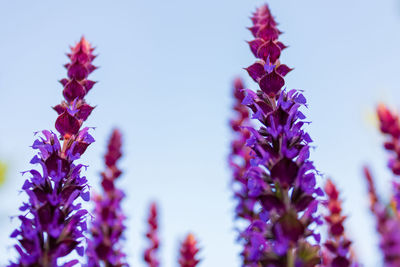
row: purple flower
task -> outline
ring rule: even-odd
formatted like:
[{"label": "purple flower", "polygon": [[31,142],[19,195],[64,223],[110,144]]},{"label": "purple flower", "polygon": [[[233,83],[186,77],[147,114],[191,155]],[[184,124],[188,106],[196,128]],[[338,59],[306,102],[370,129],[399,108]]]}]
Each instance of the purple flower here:
[{"label": "purple flower", "polygon": [[390,152],[390,157],[388,166],[392,171],[392,173],[398,178],[393,181],[394,199],[396,203],[398,209],[400,212],[400,180],[398,179],[400,175],[400,122],[399,115],[392,111],[383,104],[379,104],[377,109],[377,113],[380,124],[380,129],[387,139],[384,144],[385,149]]},{"label": "purple flower", "polygon": [[95,140],[88,132],[88,128],[82,128],[82,124],[87,118],[93,108],[86,103],[84,98],[94,83],[86,78],[95,68],[91,63],[94,58],[90,44],[83,37],[76,46],[71,48],[71,52],[68,56],[72,62],[65,65],[68,71],[68,78],[61,81],[64,87],[63,94],[66,100],[54,108],[59,115],[54,126],[61,135],[46,130],[42,131],[31,147],[38,151],[31,161],[32,164],[40,164],[41,172],[34,169],[27,172],[29,176],[22,188],[28,196],[28,201],[23,204],[20,209],[25,214],[18,216],[22,224],[10,236],[19,240],[15,247],[19,255],[18,260],[8,266],[41,266],[45,267],[56,266],[72,266],[78,264],[78,260],[71,260],[67,262],[61,263],[62,258],[75,250],[81,257],[84,251],[81,243],[85,238],[83,234],[86,230],[86,218],[87,212],[76,199],[80,198],[87,201],[89,192],[86,178],[81,176],[81,171],[84,165],[74,163],[75,160],[79,159],[86,149]]},{"label": "purple flower", "polygon": [[118,168],[116,164],[122,155],[121,151],[122,141],[121,133],[116,128],[112,133],[108,146],[107,154],[104,156],[106,169],[101,175],[103,179],[101,183],[103,190],[102,194],[96,194],[93,199],[95,204],[94,217],[91,228],[91,237],[88,241],[87,258],[88,256],[88,267],[105,266],[113,266],[117,267],[128,266],[125,260],[125,255],[122,251],[122,246],[121,241],[125,227],[123,223],[125,218],[124,214],[121,207],[121,202],[124,197],[124,193],[115,187],[115,181],[122,173]]},{"label": "purple flower", "polygon": [[299,109],[306,105],[306,99],[299,90],[284,90],[285,82],[284,78],[291,69],[280,62],[279,58],[282,50],[286,48],[278,39],[281,32],[276,28],[277,24],[271,14],[266,4],[256,10],[252,18],[253,25],[250,29],[255,39],[249,42],[250,49],[258,60],[246,69],[251,78],[258,84],[259,89],[256,93],[246,89],[247,95],[243,101],[253,112],[253,119],[258,121],[255,125],[262,125],[257,129],[249,129],[251,135],[246,144],[251,148],[251,167],[247,167],[243,179],[248,181],[247,187],[244,191],[255,198],[255,206],[260,208],[254,210],[258,219],[250,224],[242,236],[253,245],[252,250],[245,247],[244,260],[244,266],[314,266],[320,263],[319,248],[319,236],[314,230],[316,225],[321,223],[317,211],[319,202],[318,197],[323,194],[321,189],[316,186],[317,172],[313,164],[309,159],[311,138],[303,129],[305,116]]},{"label": "purple flower", "polygon": [[[254,210],[255,204],[255,198],[262,189],[263,183],[261,178],[248,180],[245,174],[250,167],[251,149],[245,144],[250,136],[249,125],[250,127],[250,113],[247,107],[242,104],[245,98],[244,87],[242,80],[240,78],[236,78],[234,82],[233,91],[234,100],[235,100],[233,108],[235,112],[234,117],[230,122],[230,125],[235,135],[234,138],[235,138],[231,144],[231,150],[228,161],[233,173],[232,189],[234,190],[234,195],[237,201],[235,212],[236,212],[236,217],[243,220],[249,224],[256,218],[256,214]],[[244,229],[240,229],[241,232]],[[242,239],[241,241],[246,241]]]},{"label": "purple flower", "polygon": [[391,267],[400,266],[400,220],[396,211],[394,207],[390,206],[385,206],[379,199],[377,195],[374,183],[374,180],[368,168],[366,166],[364,169],[364,175],[367,182],[368,190],[370,201],[370,211],[374,214],[376,221],[376,226],[377,230],[380,235],[380,247],[383,253],[384,259],[384,267]]},{"label": "purple flower", "polygon": [[158,216],[157,207],[156,203],[153,202],[150,207],[150,211],[149,216],[147,221],[149,227],[146,236],[149,241],[149,245],[147,249],[144,251],[143,258],[149,267],[159,267],[158,251],[160,240],[159,242],[158,231]]},{"label": "purple flower", "polygon": [[344,229],[343,223],[346,217],[342,215],[342,203],[339,197],[339,192],[336,187],[330,179],[328,179],[325,185],[325,192],[328,198],[325,205],[329,212],[329,214],[325,216],[325,220],[328,226],[328,240],[325,242],[324,247],[325,248],[324,253],[323,262],[322,266],[330,267],[331,266],[342,266],[340,267],[358,266],[354,259],[351,252],[351,246],[352,242],[346,237]]}]

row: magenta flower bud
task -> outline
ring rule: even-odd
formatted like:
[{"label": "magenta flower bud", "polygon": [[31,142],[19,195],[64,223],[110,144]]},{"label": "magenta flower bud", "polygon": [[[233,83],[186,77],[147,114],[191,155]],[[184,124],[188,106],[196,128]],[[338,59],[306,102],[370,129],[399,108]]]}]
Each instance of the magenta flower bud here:
[{"label": "magenta flower bud", "polygon": [[328,198],[325,205],[329,212],[325,217],[325,220],[328,226],[328,238],[324,245],[325,250],[324,251],[323,266],[329,267],[333,266],[342,267],[354,267],[358,266],[353,257],[351,249],[352,242],[346,237],[344,229],[343,223],[346,217],[342,215],[342,202],[339,198],[339,192],[336,187],[330,179],[328,179],[325,185],[325,192]]},{"label": "magenta flower bud", "polygon": [[152,267],[159,267],[158,251],[160,243],[158,235],[158,216],[157,207],[156,203],[153,202],[150,207],[150,211],[149,216],[147,221],[148,223],[148,230],[146,234],[146,238],[147,238],[149,242],[149,246],[145,250],[143,256],[144,261],[147,263],[147,266]]},{"label": "magenta flower bud", "polygon": [[122,136],[118,129],[114,129],[108,144],[108,149],[104,158],[106,167],[105,171],[101,173],[102,179],[101,185],[103,190],[102,194],[95,194],[94,198],[95,208],[93,212],[94,217],[90,231],[92,236],[88,241],[87,258],[88,256],[88,267],[107,266],[113,266],[117,267],[128,266],[125,259],[125,255],[122,251],[122,240],[125,227],[124,222],[125,216],[122,210],[121,203],[124,197],[124,193],[115,186],[115,181],[122,173],[116,165],[121,156]]},{"label": "magenta flower bud", "polygon": [[193,234],[188,234],[184,241],[182,242],[180,250],[179,265],[181,267],[193,267],[197,266],[200,261],[197,257],[197,253],[199,252],[199,248],[197,246],[197,242]]},{"label": "magenta flower bud", "polygon": [[[87,211],[81,207],[78,198],[89,201],[89,193],[86,178],[81,176],[81,171],[84,165],[75,163],[82,155],[90,144],[94,142],[93,138],[88,132],[88,128],[82,128],[83,123],[90,114],[87,110],[84,118],[80,116],[81,108],[90,106],[84,101],[87,91],[77,91],[78,89],[71,87],[69,79],[63,79],[65,101],[54,108],[59,115],[56,121],[56,128],[61,137],[50,131],[45,130],[41,132],[41,136],[33,143],[32,148],[39,151],[31,160],[31,164],[39,164],[42,171],[33,169],[27,172],[29,176],[22,188],[28,196],[28,202],[24,203],[20,209],[25,215],[18,216],[22,225],[12,233],[11,237],[17,238],[18,243],[15,247],[19,255],[18,260],[8,266],[30,267],[37,266],[45,267],[66,266],[73,266],[79,263],[77,259],[62,262],[63,258],[75,251],[81,256],[83,255],[83,247],[80,242],[85,239],[83,234],[86,230],[86,217]],[[71,48],[69,56],[72,62],[66,65],[70,73],[69,65],[73,64],[83,69],[92,68],[91,62],[94,58],[90,44],[83,37],[76,46]],[[87,75],[80,77],[79,83],[86,84]]]},{"label": "magenta flower bud", "polygon": [[246,142],[251,151],[250,165],[247,169],[244,178],[247,182],[246,194],[255,200],[257,208],[254,218],[242,234],[244,240],[243,266],[315,266],[320,263],[320,236],[315,230],[317,225],[322,223],[317,213],[319,202],[319,196],[323,195],[322,189],[316,186],[316,179],[318,173],[309,157],[312,140],[303,128],[306,123],[304,114],[299,110],[306,105],[306,99],[300,91],[284,89],[285,82],[284,78],[291,69],[280,62],[281,51],[287,47],[277,39],[281,33],[277,28],[277,24],[271,14],[267,4],[256,10],[252,18],[253,25],[250,29],[255,39],[249,43],[250,49],[258,60],[252,65],[247,68],[248,75],[258,84],[259,88],[257,92],[246,90],[246,95],[242,102],[252,110],[252,119],[259,121],[253,125],[262,125],[257,129],[251,126],[244,127],[251,133]]}]

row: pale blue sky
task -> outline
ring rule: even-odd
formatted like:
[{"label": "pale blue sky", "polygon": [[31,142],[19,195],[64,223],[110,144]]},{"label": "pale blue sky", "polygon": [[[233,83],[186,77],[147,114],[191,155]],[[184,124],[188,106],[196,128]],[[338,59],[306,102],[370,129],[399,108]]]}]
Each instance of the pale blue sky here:
[{"label": "pale blue sky", "polygon": [[[86,125],[98,127],[93,134],[97,141],[84,156],[84,162],[90,165],[87,175],[91,184],[97,189],[105,145],[112,127],[119,126],[124,134],[124,158],[121,163],[124,173],[120,185],[126,188],[127,198],[123,205],[128,215],[125,251],[132,266],[144,266],[141,261],[148,204],[153,198],[159,201],[161,210],[162,266],[176,266],[178,242],[190,230],[200,239],[202,266],[239,266],[238,246],[234,244],[233,204],[228,186],[230,175],[226,162],[230,139],[230,133],[227,122],[231,114],[231,79],[238,74],[244,76],[250,88],[255,88],[242,69],[254,61],[245,41],[251,38],[245,27],[250,26],[249,14],[264,1],[215,0],[123,1],[0,1],[0,109],[1,119],[0,158],[10,165],[8,182],[0,191],[0,241],[0,266],[4,265],[8,257],[14,253],[9,235],[15,226],[7,218],[16,214],[22,198],[17,193],[23,182],[19,172],[30,168],[28,162],[33,154],[29,146],[33,141],[33,131],[52,128],[57,114],[49,108],[61,101],[61,86],[57,81],[66,75],[62,65],[68,60],[64,55],[83,33],[97,48],[98,57],[94,63],[100,67],[91,77],[99,82],[88,95],[88,102],[97,106]],[[377,101],[385,101],[400,108],[399,78],[400,44],[400,5],[397,1],[349,0],[328,1],[314,0],[272,0],[270,6],[284,34],[281,40],[290,47],[282,54],[282,61],[296,69],[287,76],[287,87],[303,89],[309,103],[308,117],[313,123],[309,128],[316,147],[313,157],[319,170],[336,180],[345,200],[345,212],[349,214],[347,226],[361,261],[368,267],[379,265],[373,218],[369,215],[361,168],[364,162],[371,163],[379,180],[379,191],[388,196],[390,173],[385,169],[386,155],[381,148],[382,139],[370,118]]]}]

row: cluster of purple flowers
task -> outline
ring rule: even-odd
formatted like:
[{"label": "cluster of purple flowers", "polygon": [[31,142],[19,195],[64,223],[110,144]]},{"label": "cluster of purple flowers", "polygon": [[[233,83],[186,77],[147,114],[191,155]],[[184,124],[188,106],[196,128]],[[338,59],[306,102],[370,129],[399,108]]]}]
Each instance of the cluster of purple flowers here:
[{"label": "cluster of purple flowers", "polygon": [[[81,127],[94,108],[83,99],[96,83],[88,79],[88,75],[97,68],[91,63],[95,58],[91,45],[83,38],[72,49],[68,56],[71,62],[65,65],[68,72],[68,78],[62,79],[64,101],[53,109],[59,114],[54,125],[59,134],[46,130],[42,131],[37,140],[33,143],[32,148],[39,151],[30,162],[41,166],[41,172],[35,169],[28,171],[29,175],[22,188],[29,199],[19,208],[24,214],[19,216],[22,225],[10,235],[19,242],[14,246],[18,253],[18,260],[10,263],[9,267],[69,267],[78,265],[90,267],[118,267],[129,266],[126,261],[122,243],[125,217],[121,204],[125,193],[116,187],[115,181],[123,174],[116,164],[122,155],[122,135],[116,128],[112,133],[104,159],[106,168],[101,174],[101,182],[102,192],[91,197],[95,207],[92,216],[88,216],[88,211],[82,208],[82,203],[78,200],[90,201],[89,187],[85,178],[80,171],[88,166],[74,163],[79,159],[94,140],[89,133],[89,127]],[[151,243],[151,247],[144,252],[144,261],[151,267],[160,266],[156,255],[159,244],[157,233],[158,228],[156,204],[152,204],[148,221],[150,230],[146,235]],[[198,250],[193,234],[182,245],[179,261],[180,266],[195,267],[199,261],[196,257]],[[74,250],[81,257],[86,256],[87,262],[83,264],[73,255]],[[88,217],[93,217],[90,228],[86,227]],[[90,232],[90,238],[85,234]]]},{"label": "cluster of purple flowers", "polygon": [[396,208],[392,205],[385,205],[378,197],[374,183],[374,180],[369,169],[366,166],[364,169],[364,174],[367,182],[368,190],[370,201],[370,209],[375,217],[376,221],[376,229],[379,234],[380,238],[379,245],[383,255],[385,267],[393,267],[400,266],[400,223],[399,216],[396,212]]},{"label": "cluster of purple flowers", "polygon": [[392,183],[393,187],[393,196],[387,205],[379,198],[374,184],[374,180],[368,167],[363,168],[368,187],[368,191],[370,200],[370,209],[376,220],[376,228],[380,237],[380,241],[379,245],[383,255],[385,267],[391,267],[400,266],[400,216],[399,212],[400,202],[400,184],[399,180],[400,170],[400,116],[391,110],[383,104],[379,104],[377,110],[377,115],[381,132],[386,138],[384,143],[384,147],[390,154],[388,165],[394,175],[396,176]]},{"label": "cluster of purple flowers", "polygon": [[[315,230],[316,226],[322,223],[317,212],[319,202],[317,197],[323,195],[322,190],[316,186],[316,180],[317,172],[313,164],[309,159],[311,138],[303,129],[305,116],[300,110],[301,106],[306,106],[306,98],[297,90],[287,90],[283,88],[285,83],[284,78],[291,69],[279,61],[281,51],[287,47],[278,40],[280,33],[267,5],[264,5],[256,10],[252,17],[253,26],[249,28],[255,39],[249,42],[250,49],[258,60],[246,69],[253,80],[258,84],[259,88],[256,92],[247,89],[243,91],[247,94],[241,102],[253,111],[252,119],[256,120],[255,125],[259,125],[258,129],[252,126],[242,125],[238,126],[250,132],[250,137],[246,140],[247,145],[251,150],[249,164],[243,172],[242,178],[245,192],[255,202],[247,206],[245,202],[240,204],[251,210],[250,213],[255,215],[241,235],[245,245],[243,254],[244,266],[314,266],[320,262],[319,247],[320,236]],[[239,196],[239,201],[243,201]]]},{"label": "cluster of purple flowers", "polygon": [[121,207],[121,202],[124,197],[122,190],[116,188],[115,181],[122,173],[116,164],[122,155],[121,149],[122,143],[122,137],[120,131],[115,129],[112,133],[108,146],[108,150],[104,158],[105,160],[106,170],[101,173],[102,179],[101,183],[103,191],[103,194],[96,194],[93,199],[95,204],[95,208],[93,213],[94,217],[90,231],[92,238],[88,240],[88,247],[87,251],[88,263],[88,267],[94,267],[99,266],[102,261],[105,266],[113,266],[117,267],[128,266],[125,261],[125,255],[122,251],[122,245],[120,241],[125,227],[123,223],[125,218],[124,214]]},{"label": "cluster of purple flowers", "polygon": [[[83,255],[84,249],[81,243],[84,239],[84,233],[87,229],[86,220],[87,211],[76,201],[80,198],[86,201],[90,200],[86,177],[81,176],[81,170],[86,166],[73,163],[80,158],[90,144],[95,141],[89,133],[89,128],[82,128],[82,124],[89,116],[93,108],[85,102],[84,98],[95,83],[87,79],[88,75],[95,69],[91,61],[96,57],[92,54],[93,49],[83,37],[80,42],[73,48],[68,56],[72,62],[65,65],[68,71],[68,78],[60,80],[64,87],[63,92],[65,100],[54,108],[58,114],[55,125],[59,134],[46,130],[42,131],[40,136],[31,147],[39,152],[31,160],[31,164],[40,165],[42,172],[34,169],[27,172],[30,176],[25,182],[22,188],[28,196],[28,200],[19,208],[25,214],[19,216],[21,226],[12,233],[11,237],[17,238],[19,244],[15,246],[19,256],[18,261],[9,266],[59,266],[59,259],[68,255],[75,250],[79,255]],[[78,260],[67,261],[63,266],[73,266]]]},{"label": "cluster of purple flowers", "polygon": [[[254,39],[248,43],[251,51],[257,60],[245,70],[258,86],[256,90],[246,89],[241,78],[234,80],[233,92],[235,116],[229,121],[234,134],[228,162],[233,174],[232,187],[236,201],[235,215],[242,223],[238,240],[243,247],[241,253],[243,267],[355,267],[360,266],[352,248],[352,243],[346,234],[339,191],[331,180],[326,181],[324,191],[316,184],[320,175],[310,158],[312,139],[303,127],[309,123],[302,111],[308,104],[301,90],[285,88],[285,77],[292,69],[280,61],[281,52],[287,47],[278,39],[281,34],[267,4],[257,9],[251,18],[253,25],[249,29]],[[91,63],[95,58],[92,47],[83,37],[67,55],[70,61],[66,66],[68,77],[61,80],[64,100],[53,108],[57,113],[55,124],[56,132],[45,130],[38,133],[32,147],[37,153],[30,162],[39,167],[23,173],[29,176],[21,188],[27,198],[20,208],[19,226],[10,236],[16,239],[17,258],[10,263],[9,267],[69,267],[77,265],[91,267],[119,267],[128,266],[122,242],[124,235],[126,217],[121,205],[125,196],[123,190],[117,187],[116,182],[122,174],[117,164],[122,156],[122,134],[117,128],[112,132],[104,159],[106,168],[101,174],[101,192],[90,197],[88,181],[81,173],[87,166],[77,163],[94,139],[83,124],[95,108],[84,99],[95,83],[87,77],[97,68]],[[385,267],[400,267],[400,124],[400,116],[383,105],[379,105],[377,111],[381,131],[386,139],[383,147],[390,153],[389,168],[396,177],[393,182],[393,197],[387,205],[378,197],[372,176],[368,168],[364,169],[370,201],[370,210],[375,215]],[[157,205],[152,203],[149,210],[147,238],[149,245],[143,252],[143,260],[148,267],[160,267],[159,253],[160,243]],[[195,267],[200,263],[198,242],[193,234],[188,234],[181,244],[177,263],[182,267]],[[91,216],[82,206],[82,201],[93,200],[94,208]],[[318,230],[324,222],[327,227],[327,238],[323,243]],[[82,263],[77,259],[83,257],[87,262]],[[86,223],[91,217],[90,226]]]},{"label": "cluster of purple flowers", "polygon": [[330,213],[324,217],[328,227],[328,240],[324,244],[325,248],[326,249],[322,251],[323,255],[323,266],[330,267],[328,266],[337,267],[347,267],[351,266],[355,267],[358,266],[353,257],[350,247],[352,243],[345,234],[344,228],[343,224],[346,217],[342,215],[342,203],[339,197],[339,192],[333,183],[330,179],[326,182],[324,190],[325,190],[327,196],[327,200],[325,205]]}]

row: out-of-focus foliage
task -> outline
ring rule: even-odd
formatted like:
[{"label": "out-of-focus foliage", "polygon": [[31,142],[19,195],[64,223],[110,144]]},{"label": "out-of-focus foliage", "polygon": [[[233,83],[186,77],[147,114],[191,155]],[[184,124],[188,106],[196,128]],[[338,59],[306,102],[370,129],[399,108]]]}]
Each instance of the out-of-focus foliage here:
[{"label": "out-of-focus foliage", "polygon": [[7,165],[4,163],[0,161],[0,185],[1,187],[4,183],[6,179]]}]

